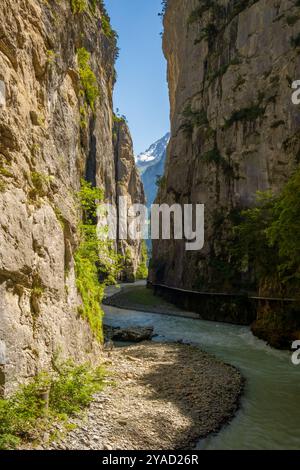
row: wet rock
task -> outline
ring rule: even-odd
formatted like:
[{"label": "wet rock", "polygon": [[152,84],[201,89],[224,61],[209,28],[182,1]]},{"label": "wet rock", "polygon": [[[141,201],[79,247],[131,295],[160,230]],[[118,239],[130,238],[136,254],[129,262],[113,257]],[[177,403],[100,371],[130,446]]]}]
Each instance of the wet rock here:
[{"label": "wet rock", "polygon": [[[104,329],[106,337],[113,341],[138,343],[140,342],[147,341],[152,339],[154,335],[153,334],[154,330],[153,327],[142,327],[122,328],[105,326]],[[110,342],[108,340],[107,344]]]}]

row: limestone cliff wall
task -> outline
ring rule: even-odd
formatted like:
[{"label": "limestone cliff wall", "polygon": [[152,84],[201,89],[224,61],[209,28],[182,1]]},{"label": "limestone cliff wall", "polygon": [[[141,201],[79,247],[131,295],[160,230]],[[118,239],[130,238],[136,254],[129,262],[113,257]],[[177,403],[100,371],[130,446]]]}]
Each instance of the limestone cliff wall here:
[{"label": "limestone cliff wall", "polygon": [[[88,2],[85,11],[79,12],[71,8],[72,3],[68,0],[55,1],[31,0],[2,0],[0,7],[0,81],[1,85],[0,126],[0,332],[1,387],[9,391],[11,387],[49,366],[53,353],[58,351],[77,360],[95,360],[102,350],[94,338],[86,321],[78,316],[78,306],[82,303],[76,288],[74,256],[78,243],[78,226],[81,215],[76,195],[80,187],[80,179],[85,178],[96,186],[103,187],[108,201],[116,200],[117,188],[113,130],[112,93],[115,76],[114,63],[116,48],[114,37],[103,21],[101,2],[93,9],[94,2]],[[78,49],[89,52],[88,68],[96,75],[99,96],[84,97],[84,73],[88,72],[88,81],[95,86],[88,70],[79,70]],[[131,160],[127,166],[135,164]]]},{"label": "limestone cliff wall", "polygon": [[187,253],[182,241],[154,242],[151,280],[165,283],[169,285],[201,290],[210,289],[234,290],[244,281],[231,275],[228,251],[228,228],[234,220],[236,212],[254,204],[256,192],[271,189],[276,192],[280,190],[299,161],[300,149],[300,120],[299,107],[293,105],[291,83],[300,77],[299,44],[300,8],[297,2],[290,0],[201,1],[197,0],[168,0],[164,21],[165,28],[163,45],[168,64],[168,78],[170,94],[172,132],[168,152],[165,175],[158,197],[158,202],[177,203],[204,203],[206,208],[206,239],[204,251]]},{"label": "limestone cliff wall", "polygon": [[[128,207],[137,204],[145,204],[145,199],[144,188],[137,168],[135,162],[132,140],[128,126],[125,120],[117,118],[114,123],[113,136],[115,157],[116,187],[117,207],[119,206],[117,198],[122,197],[126,198]],[[124,260],[124,268],[121,274],[121,280],[125,282],[131,282],[135,280],[135,277],[141,261],[142,251],[142,244],[140,240],[131,240],[129,237],[128,240],[120,240],[118,243],[118,250]]]}]

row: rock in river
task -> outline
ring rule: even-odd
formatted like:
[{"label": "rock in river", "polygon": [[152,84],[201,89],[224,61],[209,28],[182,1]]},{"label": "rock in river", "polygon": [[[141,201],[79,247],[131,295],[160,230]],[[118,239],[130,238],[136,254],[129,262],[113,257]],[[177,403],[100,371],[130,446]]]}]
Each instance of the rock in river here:
[{"label": "rock in river", "polygon": [[153,331],[154,331],[153,327],[141,327],[123,328],[107,326],[105,324],[104,328],[105,336],[107,340],[111,340],[115,341],[136,343],[150,340],[154,337]]}]

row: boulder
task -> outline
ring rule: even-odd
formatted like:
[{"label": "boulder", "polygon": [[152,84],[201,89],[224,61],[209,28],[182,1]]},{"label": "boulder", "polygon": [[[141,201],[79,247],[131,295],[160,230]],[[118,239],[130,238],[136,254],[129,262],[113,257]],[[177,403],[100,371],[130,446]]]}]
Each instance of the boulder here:
[{"label": "boulder", "polygon": [[135,327],[125,328],[105,326],[104,328],[105,336],[108,340],[123,342],[127,342],[136,343],[144,341],[148,341],[152,339],[154,335],[154,331],[153,327]]}]

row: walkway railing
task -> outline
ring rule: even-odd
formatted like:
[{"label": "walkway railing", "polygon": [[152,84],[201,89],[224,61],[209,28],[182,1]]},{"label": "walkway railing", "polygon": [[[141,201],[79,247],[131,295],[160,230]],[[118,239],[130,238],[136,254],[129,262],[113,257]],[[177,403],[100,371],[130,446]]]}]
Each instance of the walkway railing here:
[{"label": "walkway railing", "polygon": [[232,297],[246,297],[251,300],[262,300],[266,301],[285,302],[296,302],[300,303],[300,299],[279,297],[276,298],[270,297],[254,296],[244,291],[239,293],[235,292],[230,293],[226,292],[220,292],[200,291],[184,289],[172,286],[169,286],[165,284],[159,284],[148,281],[148,284],[154,288],[165,288],[171,290],[188,294],[193,294],[209,296]]},{"label": "walkway railing", "polygon": [[256,320],[258,312],[267,309],[275,312],[290,311],[300,312],[300,300],[289,298],[277,298],[256,296],[246,292],[236,293],[212,292],[206,292],[184,289],[159,283],[153,283],[149,282],[155,293],[172,303],[183,309],[197,313],[202,319],[244,325],[250,325]]}]

